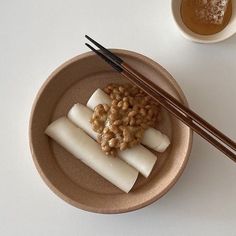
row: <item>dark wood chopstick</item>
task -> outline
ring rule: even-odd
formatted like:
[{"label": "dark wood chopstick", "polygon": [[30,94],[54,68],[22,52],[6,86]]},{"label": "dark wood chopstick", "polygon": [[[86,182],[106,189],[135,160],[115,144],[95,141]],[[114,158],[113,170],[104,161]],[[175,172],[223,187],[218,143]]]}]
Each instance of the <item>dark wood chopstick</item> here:
[{"label": "dark wood chopstick", "polygon": [[86,38],[100,49],[107,55],[116,63],[120,65],[120,64],[124,62],[121,58],[111,52],[100,44],[93,39],[87,35],[85,35],[85,39]]},{"label": "dark wood chopstick", "polygon": [[148,84],[160,94],[169,102],[173,105],[175,106],[186,115],[193,119],[193,121],[197,123],[203,127],[209,132],[215,136],[219,139],[224,143],[231,147],[234,150],[236,150],[236,143],[224,134],[209,123],[193,111],[187,107],[185,106],[176,99],[161,88],[156,84],[149,80],[139,73],[134,69],[130,67],[127,63],[123,62],[122,64],[122,68],[124,68],[135,76],[140,78],[145,84]]},{"label": "dark wood chopstick", "polygon": [[232,152],[218,141],[211,136],[199,126],[198,126],[194,123],[193,123],[192,119],[186,116],[169,103],[162,97],[158,94],[157,94],[152,90],[144,83],[138,80],[134,77],[130,76],[130,74],[125,71],[120,73],[124,76],[141,89],[145,91],[150,96],[155,100],[161,104],[164,108],[179,119],[188,126],[190,127],[202,137],[205,139],[221,151],[231,159],[236,162],[236,157],[234,153]]},{"label": "dark wood chopstick", "polygon": [[88,47],[93,51],[106,62],[110,65],[116,70],[120,73],[124,70],[118,65],[112,61],[103,54],[95,49],[90,45],[87,43],[84,44]]},{"label": "dark wood chopstick", "polygon": [[[194,112],[182,104],[173,97],[158,86],[136,71],[116,55],[111,52],[95,41],[88,36],[86,36],[91,42],[101,49],[101,53],[88,44],[86,45],[108,63],[115,69],[130,81],[150,95],[154,99],[160,103],[164,108],[174,115],[183,122],[190,127],[201,136],[225,154],[234,161],[236,161],[236,154],[226,147],[233,148],[231,149],[236,150],[236,146],[235,142],[211,125]],[[215,137],[222,141],[226,146],[219,142]],[[207,131],[203,130],[206,129]],[[212,134],[213,136],[209,135]]]},{"label": "dark wood chopstick", "polygon": [[121,66],[125,71],[132,74],[136,77],[137,77],[141,80],[146,84],[156,90],[156,92],[162,96],[172,104],[175,106],[186,115],[187,115],[193,119],[197,123],[203,127],[209,132],[211,133],[219,139],[224,143],[229,146],[234,150],[236,150],[236,143],[213,126],[193,111],[187,107],[185,106],[176,99],[161,88],[156,84],[146,78],[126,63],[119,57],[111,52],[93,39],[87,35],[85,35],[85,37],[99,48],[105,54],[110,58],[117,64]]}]

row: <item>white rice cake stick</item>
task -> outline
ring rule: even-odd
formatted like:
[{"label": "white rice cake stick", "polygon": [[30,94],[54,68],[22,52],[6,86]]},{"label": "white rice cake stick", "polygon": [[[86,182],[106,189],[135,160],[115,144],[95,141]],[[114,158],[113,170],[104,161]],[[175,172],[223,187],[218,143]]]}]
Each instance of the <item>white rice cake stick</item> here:
[{"label": "white rice cake stick", "polygon": [[120,159],[118,158],[107,157],[101,149],[99,144],[87,135],[82,129],[77,127],[70,121],[66,117],[62,117],[50,124],[46,129],[45,133],[53,139],[59,144],[76,157],[84,163],[103,177],[122,190],[127,193],[131,190],[138,176],[138,171]]},{"label": "white rice cake stick", "polygon": [[[122,151],[118,151],[118,156],[136,169],[143,175],[146,177],[148,177],[152,170],[155,163],[157,159],[155,155],[147,149],[141,145],[137,145],[133,147]],[[82,129],[89,135],[94,139],[97,140],[97,135],[98,135],[92,128],[92,126],[90,122],[91,116],[92,118],[93,111],[87,107],[83,105],[78,103],[73,106],[70,110],[68,114],[68,117],[71,121]]]},{"label": "white rice cake stick", "polygon": [[[158,152],[164,152],[170,144],[170,141],[168,137],[164,134],[163,134],[159,131],[153,128],[147,128],[149,129],[145,130],[143,138],[141,142],[144,145]],[[106,104],[111,105],[111,100],[109,96],[102,90],[101,89],[97,89],[92,95],[89,100],[88,99],[87,105],[90,109],[94,110],[95,107],[100,104]]]},{"label": "white rice cake stick", "polygon": [[147,128],[149,129],[145,130],[143,137],[141,141],[142,144],[149,147],[150,148],[158,152],[164,152],[170,144],[170,141],[168,137],[164,134],[163,134],[159,131],[153,128]]}]

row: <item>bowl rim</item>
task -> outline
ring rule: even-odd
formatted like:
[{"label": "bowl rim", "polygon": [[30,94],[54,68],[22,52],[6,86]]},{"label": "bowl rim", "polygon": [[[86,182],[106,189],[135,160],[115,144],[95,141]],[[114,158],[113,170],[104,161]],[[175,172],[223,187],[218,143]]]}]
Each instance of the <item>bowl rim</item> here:
[{"label": "bowl rim", "polygon": [[[52,72],[44,82],[40,88],[34,99],[30,114],[29,124],[28,131],[29,141],[29,145],[33,161],[35,165],[37,170],[45,183],[56,195],[68,203],[72,205],[77,208],[87,211],[96,213],[109,214],[117,214],[124,213],[137,210],[149,205],[157,200],[167,193],[175,184],[182,174],[187,164],[192,147],[193,137],[193,132],[191,128],[188,128],[189,134],[188,144],[185,158],[177,173],[163,191],[146,201],[138,204],[132,207],[120,208],[117,210],[101,209],[77,202],[66,195],[51,183],[51,182],[45,174],[38,162],[34,149],[32,141],[32,123],[35,109],[37,105],[39,99],[44,90],[50,81],[61,71],[69,65],[79,60],[95,55],[93,52],[89,51],[76,56],[68,60],[63,63]],[[142,61],[156,68],[164,74],[165,78],[173,85],[183,101],[187,107],[188,105],[187,100],[182,90],[178,84],[169,72],[159,64],[153,60],[139,53],[123,49],[110,49],[113,53],[118,53],[133,57]]]}]

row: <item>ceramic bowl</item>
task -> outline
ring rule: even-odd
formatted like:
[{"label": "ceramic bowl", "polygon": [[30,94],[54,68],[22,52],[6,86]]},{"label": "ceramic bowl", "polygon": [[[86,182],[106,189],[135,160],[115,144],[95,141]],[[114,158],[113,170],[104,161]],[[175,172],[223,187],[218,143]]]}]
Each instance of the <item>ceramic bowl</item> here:
[{"label": "ceramic bowl", "polygon": [[232,36],[236,33],[236,0],[232,0],[232,15],[230,20],[228,24],[223,30],[218,33],[211,35],[201,35],[193,32],[188,28],[185,25],[182,20],[180,10],[182,0],[172,0],[171,5],[173,18],[178,28],[182,34],[185,38],[194,42],[203,43],[214,43],[222,41],[227,39]]},{"label": "ceramic bowl", "polygon": [[[175,183],[185,168],[191,148],[192,138],[192,133],[191,129],[170,115],[163,108],[161,115],[162,119],[158,128],[170,137],[171,141],[170,147],[163,153],[156,153],[158,160],[150,176],[146,179],[140,175],[131,191],[128,194],[123,192],[100,176],[44,134],[45,129],[51,122],[60,117],[66,115],[69,110],[74,104],[79,102],[85,104],[93,92],[98,88],[102,88],[112,82],[126,82],[126,80],[92,52],[89,52],[78,56],[66,62],[54,71],[39,90],[32,109],[29,130],[30,142],[30,146],[34,162],[38,171],[50,189],[65,201],[79,208],[89,211],[101,213],[120,213],[135,210],[151,203],[158,199],[168,191]],[[124,50],[112,50],[133,67],[156,83],[183,103],[187,105],[185,96],[176,82],[169,73],[158,64],[145,56],[132,52]]]}]

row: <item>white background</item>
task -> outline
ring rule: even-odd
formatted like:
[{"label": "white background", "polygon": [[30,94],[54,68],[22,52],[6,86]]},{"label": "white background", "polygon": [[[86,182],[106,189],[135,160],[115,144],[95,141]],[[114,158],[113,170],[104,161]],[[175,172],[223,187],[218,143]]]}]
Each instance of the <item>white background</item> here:
[{"label": "white background", "polygon": [[55,195],[44,183],[35,169],[29,149],[28,140],[28,125],[31,106],[36,93],[49,74],[64,61],[86,51],[84,33],[89,35],[108,47],[129,49],[146,55],[163,65],[174,77],[183,89],[193,109],[232,138],[236,139],[235,111],[236,91],[236,36],[222,43],[211,45],[194,44],[182,38],[172,20],[169,0],[125,0],[101,0],[97,1],[87,0],[42,0],[38,1],[26,0],[0,0],[0,125],[0,141],[1,151],[0,174],[0,235],[114,235],[197,235],[223,235],[236,236],[236,165],[230,160],[195,134],[190,160],[184,173],[176,185],[161,199],[148,207],[134,212],[118,215],[102,215],[86,212],[69,205]]}]

